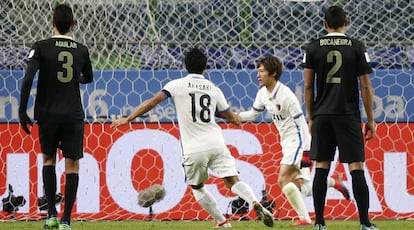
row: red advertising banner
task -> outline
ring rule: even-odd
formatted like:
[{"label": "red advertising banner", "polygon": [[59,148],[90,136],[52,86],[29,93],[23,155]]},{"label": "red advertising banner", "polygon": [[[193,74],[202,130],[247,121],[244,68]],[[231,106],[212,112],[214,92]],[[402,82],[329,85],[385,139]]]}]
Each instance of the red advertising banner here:
[{"label": "red advertising banner", "polygon": [[[170,123],[138,123],[115,130],[110,129],[109,124],[94,123],[85,125],[85,157],[81,160],[80,181],[76,204],[73,215],[73,219],[98,220],[135,220],[151,218],[176,220],[185,219],[205,219],[209,217],[195,201],[190,190],[186,185],[181,163],[180,143],[178,137],[178,125]],[[366,144],[366,168],[365,172],[370,192],[370,217],[385,219],[404,218],[414,218],[414,123],[382,123],[378,125],[377,137]],[[277,184],[277,176],[281,154],[278,134],[273,124],[260,123],[258,124],[245,124],[240,127],[225,124],[221,124],[226,143],[237,160],[237,166],[240,172],[240,179],[251,185],[258,198],[262,198],[262,190],[266,191],[268,195],[276,204],[274,213],[277,218],[292,219],[296,215],[290,207]],[[37,198],[43,196],[41,175],[42,160],[36,124],[31,136],[25,135],[18,124],[0,124],[1,157],[0,162],[0,197],[5,198],[9,195],[8,184],[12,185],[15,196],[23,196],[27,202],[13,215],[17,219],[39,219],[46,213],[38,209]],[[336,190],[328,190],[326,214],[328,219],[358,219],[357,210],[351,191],[351,200],[346,200]],[[157,183],[165,186],[168,195],[161,201],[153,206],[151,216],[148,208],[143,208],[137,205],[137,197],[140,190]],[[224,183],[211,172],[211,177],[206,183],[206,187],[217,199],[223,213],[231,213],[230,202],[237,197],[225,188]],[[351,177],[347,165],[333,161],[331,172],[333,176],[342,174],[345,185],[352,191]],[[56,166],[58,181],[58,192],[64,193],[64,160],[59,152],[59,160]],[[309,210],[313,215],[313,206],[311,197],[306,197],[305,201]],[[11,215],[3,211],[0,215],[0,220],[10,219]],[[59,205],[58,210],[63,210],[63,205]],[[252,212],[249,217],[255,217]]]}]

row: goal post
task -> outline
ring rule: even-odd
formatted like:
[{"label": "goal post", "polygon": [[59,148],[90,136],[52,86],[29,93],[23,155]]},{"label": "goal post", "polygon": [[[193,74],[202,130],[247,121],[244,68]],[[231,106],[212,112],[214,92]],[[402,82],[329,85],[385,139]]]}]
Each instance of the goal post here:
[{"label": "goal post", "polygon": [[[247,110],[252,106],[258,87],[256,65],[258,58],[273,54],[283,60],[284,70],[281,79],[297,96],[304,109],[303,94],[302,60],[305,46],[311,40],[326,33],[322,25],[323,11],[333,4],[341,4],[348,13],[350,23],[347,34],[363,41],[366,45],[374,71],[371,75],[374,92],[374,116],[378,126],[377,137],[366,145],[366,175],[370,193],[370,217],[383,219],[414,218],[414,137],[414,33],[412,29],[414,6],[410,1],[328,1],[224,0],[220,1],[202,0],[71,0],[71,4],[77,22],[73,32],[74,39],[86,44],[90,51],[93,64],[95,80],[92,84],[80,86],[85,112],[85,157],[81,160],[80,183],[74,215],[74,219],[91,220],[145,220],[149,219],[174,220],[211,219],[195,201],[185,182],[181,167],[179,134],[174,105],[167,100],[144,116],[135,120],[131,125],[113,131],[109,126],[111,119],[129,114],[138,104],[154,95],[170,80],[185,76],[182,59],[186,50],[193,46],[201,47],[208,57],[208,68],[206,76],[222,89],[233,110]],[[21,129],[18,122],[18,110],[21,84],[29,50],[33,42],[52,36],[51,22],[53,9],[58,0],[2,0],[0,4],[0,144],[0,197],[5,198],[9,193],[7,184],[12,184],[15,196],[22,196],[28,201],[15,213],[0,212],[0,220],[17,219],[41,219],[45,213],[37,207],[37,198],[43,196],[41,175],[42,161],[36,125],[31,136],[27,136]],[[278,133],[268,114],[264,114],[254,122],[237,127],[219,121],[226,143],[237,160],[240,178],[250,184],[258,198],[266,197],[277,219],[292,220],[296,215],[279,188],[276,181],[281,152]],[[224,183],[212,173],[205,187],[217,198],[221,210],[233,219],[256,219],[253,212],[245,213],[245,206],[235,207],[237,197],[226,189]],[[337,191],[329,189],[327,199],[327,219],[359,219],[352,193],[348,202]],[[139,192],[153,184],[162,184],[166,189],[166,198],[150,209],[137,205]],[[346,165],[335,162],[330,174],[335,177],[341,172],[346,186],[351,190],[351,178]],[[57,166],[58,192],[63,188],[64,161],[60,152]],[[313,217],[313,201],[309,197],[304,200]],[[33,97],[30,98],[28,110],[29,116],[33,119]]]}]

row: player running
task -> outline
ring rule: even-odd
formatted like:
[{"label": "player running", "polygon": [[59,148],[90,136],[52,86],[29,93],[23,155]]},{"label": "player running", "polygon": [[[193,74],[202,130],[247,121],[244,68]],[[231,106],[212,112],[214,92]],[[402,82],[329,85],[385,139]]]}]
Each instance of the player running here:
[{"label": "player running", "polygon": [[300,176],[300,167],[303,151],[309,149],[310,137],[308,130],[307,124],[298,100],[292,91],[285,85],[279,81],[282,73],[282,63],[277,57],[269,56],[259,60],[257,65],[258,75],[257,75],[260,86],[263,86],[257,93],[256,97],[251,110],[238,113],[242,121],[254,121],[265,109],[272,115],[272,119],[279,132],[281,138],[282,154],[283,154],[278,175],[278,184],[282,190],[290,204],[297,213],[300,218],[292,225],[296,226],[307,225],[312,225],[311,220],[303,199],[300,189],[295,183],[296,178]]},{"label": "player running", "polygon": [[221,129],[217,124],[214,117],[217,111],[223,115],[230,123],[239,124],[238,116],[231,111],[222,91],[211,82],[204,77],[205,70],[207,66],[207,58],[199,49],[193,48],[185,56],[185,66],[189,74],[182,78],[173,80],[167,83],[162,90],[153,97],[145,101],[131,114],[125,118],[121,118],[114,121],[111,126],[113,128],[127,124],[132,120],[147,112],[166,99],[170,97],[174,100],[180,129],[180,137],[182,150],[183,164],[187,182],[191,189],[196,200],[216,221],[215,227],[220,228],[226,228],[231,226],[218,207],[217,201],[204,186],[204,182],[209,179],[208,168],[215,172],[219,177],[223,179],[228,189],[252,205],[257,214],[263,221],[266,226],[271,227],[274,225],[274,218],[272,214],[262,206],[249,185],[239,180],[236,166],[236,162],[225,144]]}]

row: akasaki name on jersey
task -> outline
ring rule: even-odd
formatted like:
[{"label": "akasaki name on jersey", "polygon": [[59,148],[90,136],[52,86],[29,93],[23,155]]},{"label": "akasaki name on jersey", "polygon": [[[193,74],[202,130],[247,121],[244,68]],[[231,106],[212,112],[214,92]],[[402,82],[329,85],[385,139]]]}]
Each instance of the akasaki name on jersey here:
[{"label": "akasaki name on jersey", "polygon": [[200,84],[196,84],[191,82],[188,83],[188,88],[190,88],[206,91],[211,91],[211,85]]}]

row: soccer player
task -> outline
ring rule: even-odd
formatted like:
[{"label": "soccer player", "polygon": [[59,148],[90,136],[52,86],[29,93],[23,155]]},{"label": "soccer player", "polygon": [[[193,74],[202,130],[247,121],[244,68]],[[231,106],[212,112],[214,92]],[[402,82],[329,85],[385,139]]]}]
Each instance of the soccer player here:
[{"label": "soccer player", "polygon": [[311,225],[312,223],[301,193],[300,189],[295,183],[297,177],[300,177],[300,167],[303,151],[309,149],[310,137],[307,124],[297,97],[287,86],[280,82],[280,78],[282,73],[282,63],[277,57],[269,56],[259,60],[257,65],[258,75],[257,75],[260,86],[264,86],[257,92],[257,94],[251,110],[238,113],[242,121],[253,121],[266,109],[272,116],[273,121],[280,134],[283,158],[282,158],[278,175],[278,184],[282,190],[293,209],[297,212],[299,219],[292,224],[295,226]]},{"label": "soccer player", "polygon": [[[20,123],[25,133],[30,134],[29,126],[33,124],[26,111],[30,93],[35,74],[39,71],[34,113],[34,118],[38,124],[40,142],[43,158],[42,174],[45,194],[48,205],[48,218],[43,227],[48,228],[70,229],[71,215],[76,196],[79,180],[79,159],[83,157],[84,113],[80,97],[79,83],[88,83],[93,81],[92,68],[88,49],[83,45],[73,40],[70,32],[75,23],[72,10],[68,5],[57,5],[53,13],[53,28],[54,34],[51,38],[34,43],[29,54],[29,59],[22,85],[19,112]],[[55,201],[55,196],[57,188],[57,181],[55,168],[57,148],[60,148],[65,159],[66,184],[65,188],[64,211],[59,225]]]},{"label": "soccer player", "polygon": [[[359,81],[363,103],[367,116],[367,122],[365,126],[365,139],[370,140],[375,136],[376,126],[373,116],[373,92],[369,74],[373,71],[368,63],[369,58],[362,43],[345,35],[348,23],[345,11],[340,6],[332,6],[325,13],[323,24],[329,34],[313,41],[308,45],[304,58],[305,63],[304,76],[304,90],[305,102],[312,136],[311,151],[311,158],[316,161],[316,171],[313,183],[313,197],[316,217],[314,229],[327,229],[324,218],[324,211],[327,187],[326,182],[331,162],[334,158],[336,146],[339,150],[339,161],[348,164],[352,180],[353,193],[357,204],[361,226],[361,230],[378,230],[371,222],[368,217],[369,199],[369,192],[364,173],[364,160],[365,162],[363,135],[361,125],[361,119],[359,107]],[[316,91],[313,89],[316,84]]]},{"label": "soccer player", "polygon": [[120,118],[114,121],[111,125],[112,128],[127,124],[135,118],[140,116],[153,108],[161,102],[170,97],[174,100],[180,129],[180,135],[182,150],[184,169],[187,181],[197,202],[216,220],[215,227],[231,227],[231,225],[219,209],[217,202],[213,196],[204,188],[204,182],[209,178],[208,171],[209,168],[218,174],[224,181],[227,187],[234,193],[252,205],[257,214],[263,221],[266,226],[271,227],[274,225],[274,218],[272,214],[262,206],[250,187],[245,183],[239,180],[234,158],[231,154],[224,142],[224,139],[220,128],[217,124],[214,117],[217,112],[223,115],[231,123],[240,124],[237,115],[232,112],[229,105],[225,99],[223,92],[210,81],[205,79],[204,75],[207,64],[207,58],[198,48],[193,48],[186,55],[184,60],[188,75],[182,78],[173,80],[167,83],[161,91],[151,98],[140,104],[136,110],[126,118]]}]

